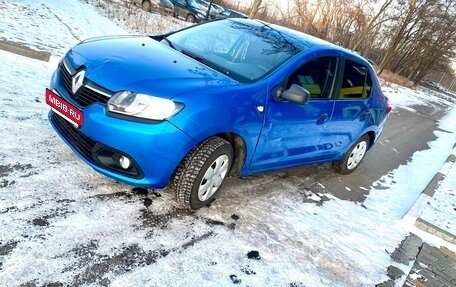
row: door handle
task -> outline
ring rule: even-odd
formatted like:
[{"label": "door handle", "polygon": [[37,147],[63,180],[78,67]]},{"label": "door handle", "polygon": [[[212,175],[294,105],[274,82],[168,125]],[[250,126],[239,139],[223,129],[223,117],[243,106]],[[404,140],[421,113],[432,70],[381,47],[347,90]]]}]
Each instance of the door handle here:
[{"label": "door handle", "polygon": [[329,115],[326,113],[324,113],[320,115],[317,119],[317,125],[320,125],[328,121],[329,119]]}]

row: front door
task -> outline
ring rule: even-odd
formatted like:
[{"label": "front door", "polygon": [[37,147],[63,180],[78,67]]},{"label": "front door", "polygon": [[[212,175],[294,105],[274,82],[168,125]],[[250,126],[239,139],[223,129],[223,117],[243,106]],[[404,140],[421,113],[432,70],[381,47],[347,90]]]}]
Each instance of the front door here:
[{"label": "front door", "polygon": [[326,151],[332,148],[326,143],[320,143],[325,131],[325,126],[331,119],[334,107],[334,100],[332,96],[334,87],[337,62],[337,57],[319,57],[307,62],[289,76],[286,82],[285,89],[289,88],[293,84],[297,84],[306,89],[311,95],[310,101],[306,104],[301,105],[289,102],[276,102],[271,95],[266,108],[265,122],[250,168],[255,171],[268,170],[321,161],[326,158]]}]

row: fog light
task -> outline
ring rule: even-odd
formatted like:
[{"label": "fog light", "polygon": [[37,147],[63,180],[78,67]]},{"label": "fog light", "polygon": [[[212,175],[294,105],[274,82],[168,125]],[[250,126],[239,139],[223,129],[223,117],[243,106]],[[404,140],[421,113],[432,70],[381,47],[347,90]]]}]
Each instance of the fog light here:
[{"label": "fog light", "polygon": [[119,159],[119,163],[122,168],[126,170],[130,167],[131,163],[130,159],[129,158],[124,156],[120,156]]}]

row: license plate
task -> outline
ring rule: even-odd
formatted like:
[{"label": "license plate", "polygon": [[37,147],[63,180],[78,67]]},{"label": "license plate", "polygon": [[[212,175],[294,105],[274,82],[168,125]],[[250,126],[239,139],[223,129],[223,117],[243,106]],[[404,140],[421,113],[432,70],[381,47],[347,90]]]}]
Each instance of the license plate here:
[{"label": "license plate", "polygon": [[54,92],[46,88],[45,95],[46,99],[46,103],[51,107],[53,111],[57,113],[71,123],[76,126],[83,126],[84,118],[83,112],[66,101]]}]

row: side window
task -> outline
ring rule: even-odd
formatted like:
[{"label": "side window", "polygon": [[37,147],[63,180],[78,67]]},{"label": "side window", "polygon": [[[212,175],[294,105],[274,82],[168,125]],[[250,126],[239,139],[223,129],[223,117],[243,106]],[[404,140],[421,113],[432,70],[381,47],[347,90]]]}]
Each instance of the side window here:
[{"label": "side window", "polygon": [[327,99],[331,97],[331,91],[333,86],[337,61],[337,57],[321,57],[312,60],[306,63],[302,66],[290,76],[287,86],[289,87],[293,84],[297,84],[309,91],[312,99]]},{"label": "side window", "polygon": [[338,99],[364,99],[369,97],[371,89],[372,83],[371,78],[369,74],[369,70],[364,66],[355,62],[349,60],[345,60],[345,62],[341,88],[338,93]]}]

